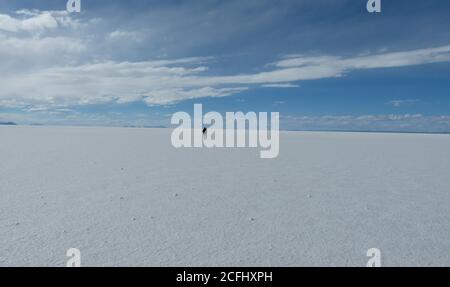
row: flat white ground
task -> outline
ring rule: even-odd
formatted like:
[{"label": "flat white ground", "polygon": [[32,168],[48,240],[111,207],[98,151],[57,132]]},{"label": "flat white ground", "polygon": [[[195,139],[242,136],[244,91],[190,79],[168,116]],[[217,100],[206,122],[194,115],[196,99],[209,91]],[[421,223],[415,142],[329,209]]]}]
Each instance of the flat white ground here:
[{"label": "flat white ground", "polygon": [[67,248],[80,248],[82,265],[87,266],[237,266],[366,266],[368,248],[381,249],[383,266],[450,266],[450,135],[282,132],[279,158],[270,160],[259,159],[259,149],[176,149],[171,146],[169,129],[82,128],[68,127],[0,127],[0,266],[65,266]]}]

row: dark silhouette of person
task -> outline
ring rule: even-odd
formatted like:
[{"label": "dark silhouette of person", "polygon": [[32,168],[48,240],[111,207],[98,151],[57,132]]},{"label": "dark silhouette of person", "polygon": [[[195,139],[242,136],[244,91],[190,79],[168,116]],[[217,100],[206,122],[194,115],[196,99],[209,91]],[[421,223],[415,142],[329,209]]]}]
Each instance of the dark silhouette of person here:
[{"label": "dark silhouette of person", "polygon": [[204,137],[205,136],[207,135],[207,129],[208,128],[204,127],[202,132]]}]

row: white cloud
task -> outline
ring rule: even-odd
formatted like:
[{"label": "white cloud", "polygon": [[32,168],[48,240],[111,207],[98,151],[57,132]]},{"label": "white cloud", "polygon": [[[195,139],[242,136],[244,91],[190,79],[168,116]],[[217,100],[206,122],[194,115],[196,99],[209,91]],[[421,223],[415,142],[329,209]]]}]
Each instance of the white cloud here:
[{"label": "white cloud", "polygon": [[406,99],[404,100],[393,100],[388,102],[388,104],[394,107],[398,107],[414,105],[416,103],[420,101],[417,99]]},{"label": "white cloud", "polygon": [[282,117],[283,128],[292,129],[315,130],[345,130],[388,131],[434,132],[450,132],[450,116],[426,116],[419,114],[392,114],[388,115],[369,115],[353,116],[349,115],[345,116],[335,116],[331,115],[325,116],[286,116]]},{"label": "white cloud", "polygon": [[273,104],[273,106],[277,106],[286,104],[286,101],[274,101]]},{"label": "white cloud", "polygon": [[[311,56],[291,55],[264,67],[264,71],[250,74],[210,75],[208,71],[211,58],[186,58],[171,60],[145,61],[130,62],[109,60],[103,53],[102,47],[114,47],[112,39],[122,41],[141,38],[141,33],[117,29],[105,34],[107,39],[84,38],[75,33],[55,33],[47,35],[48,30],[60,30],[64,28],[76,29],[79,23],[64,11],[21,10],[16,12],[15,17],[0,14],[0,100],[0,106],[37,106],[64,107],[74,105],[86,105],[112,102],[121,103],[142,101],[150,105],[166,105],[189,99],[208,97],[222,97],[240,93],[256,85],[267,88],[294,88],[299,86],[296,82],[334,77],[339,77],[356,70],[398,67],[450,61],[450,45],[440,47],[399,52],[385,52],[374,54],[356,55],[348,58],[326,55]],[[89,53],[88,57],[82,58],[82,53]],[[92,46],[99,48],[91,52]],[[391,105],[402,105],[399,101]],[[101,45],[97,41],[106,41]],[[19,33],[25,31],[31,33]]]},{"label": "white cloud", "polygon": [[200,98],[211,97],[223,97],[231,95],[242,92],[249,88],[243,87],[223,88],[203,87],[200,88],[186,89],[181,88],[175,89],[168,89],[150,92],[145,95],[144,102],[150,105],[157,104],[161,105],[175,103],[183,100]]},{"label": "white cloud", "polygon": [[45,13],[26,19],[22,20],[11,17],[8,15],[0,14],[0,30],[11,32],[26,31],[31,31],[43,29],[52,29],[58,26],[56,19],[52,17],[49,13]]},{"label": "white cloud", "polygon": [[260,87],[271,88],[296,88],[300,87],[299,85],[288,83],[284,83],[286,84],[264,84]]},{"label": "white cloud", "polygon": [[75,39],[61,36],[40,38],[41,37],[25,38],[8,37],[0,34],[0,52],[3,54],[7,54],[10,56],[25,56],[30,55],[34,56],[46,54],[50,54],[54,57],[59,55],[53,54],[57,51],[63,52],[66,54],[79,53],[85,51],[86,47],[82,41]]},{"label": "white cloud", "polygon": [[27,10],[20,10],[15,13],[20,17],[13,17],[9,15],[5,14],[0,14],[0,30],[11,32],[18,32],[22,31],[33,32],[45,30],[50,30],[58,28],[59,26],[66,27],[75,27],[79,23],[72,19],[69,14],[65,11],[49,11]]},{"label": "white cloud", "polygon": [[145,34],[135,31],[116,30],[114,31],[109,33],[106,37],[107,40],[116,41],[129,41],[142,42],[145,38]]},{"label": "white cloud", "polygon": [[23,102],[57,105],[97,104],[114,101],[120,103],[143,100],[146,104],[155,105],[159,104],[164,105],[188,99],[207,97],[222,97],[242,92],[251,85],[258,84],[268,87],[292,87],[292,82],[341,76],[345,73],[353,70],[410,65],[416,65],[442,61],[450,61],[450,46],[438,48],[382,54],[377,55],[342,59],[337,57],[314,57],[308,58],[302,57],[284,59],[275,64],[275,69],[259,73],[222,76],[211,76],[204,74],[208,69],[206,65],[208,60],[204,58],[192,58],[173,60],[134,62],[115,62],[111,61],[72,66],[46,68],[15,76],[5,76],[0,79],[1,90],[0,97],[4,99],[13,95]]},{"label": "white cloud", "polygon": [[280,68],[307,67],[326,67],[335,69],[340,74],[354,70],[367,69],[386,68],[410,66],[450,61],[450,45],[440,47],[398,52],[387,52],[378,54],[352,57],[353,58],[347,58],[328,56],[308,57],[300,56],[296,56],[285,59],[275,63],[274,65]]},{"label": "white cloud", "polygon": [[65,11],[18,10],[13,16],[0,13],[0,76],[9,75],[18,72],[26,73],[36,68],[46,68],[50,66],[60,66],[79,62],[79,55],[87,51],[88,43],[81,36],[75,37],[70,36],[72,32],[75,33],[77,28],[80,27],[79,22],[75,20]]}]

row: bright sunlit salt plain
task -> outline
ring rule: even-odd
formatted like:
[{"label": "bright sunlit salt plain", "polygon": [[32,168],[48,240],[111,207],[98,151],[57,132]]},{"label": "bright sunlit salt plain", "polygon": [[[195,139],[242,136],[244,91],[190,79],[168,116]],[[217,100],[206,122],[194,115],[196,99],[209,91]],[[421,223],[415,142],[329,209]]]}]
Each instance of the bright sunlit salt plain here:
[{"label": "bright sunlit salt plain", "polygon": [[94,128],[80,127],[0,127],[0,266],[66,266],[66,250],[73,247],[81,250],[81,266],[364,266],[369,259],[365,254],[369,248],[380,248],[383,266],[450,266],[450,135],[301,132],[281,132],[280,156],[275,159],[260,159],[259,149],[174,149],[170,141],[171,129]]}]

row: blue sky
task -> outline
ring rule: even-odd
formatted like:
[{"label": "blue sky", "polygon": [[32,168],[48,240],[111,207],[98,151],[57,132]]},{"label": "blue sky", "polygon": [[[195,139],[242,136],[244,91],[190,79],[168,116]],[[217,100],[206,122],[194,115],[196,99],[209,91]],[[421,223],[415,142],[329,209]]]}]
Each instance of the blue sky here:
[{"label": "blue sky", "polygon": [[438,0],[421,1],[413,0],[382,1],[382,14],[369,14],[366,10],[366,0],[222,1],[118,1],[82,0],[82,13],[65,13],[66,0],[47,0],[23,1],[0,1],[0,121],[14,121],[25,124],[39,123],[56,125],[169,126],[170,115],[178,111],[192,112],[194,103],[203,103],[205,111],[279,111],[281,127],[286,129],[450,132],[450,17],[450,2]]}]

